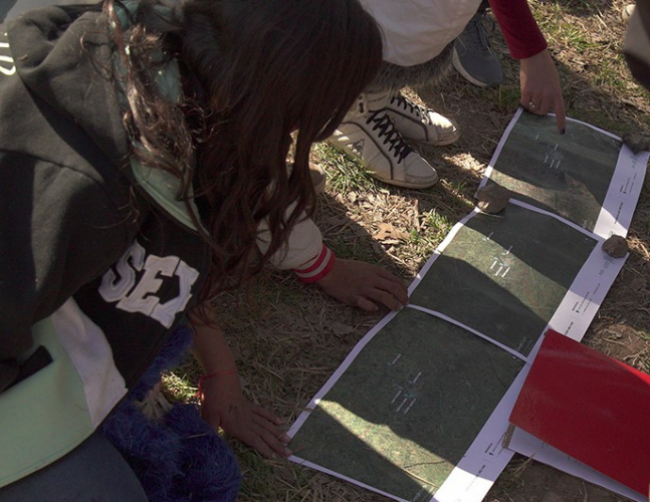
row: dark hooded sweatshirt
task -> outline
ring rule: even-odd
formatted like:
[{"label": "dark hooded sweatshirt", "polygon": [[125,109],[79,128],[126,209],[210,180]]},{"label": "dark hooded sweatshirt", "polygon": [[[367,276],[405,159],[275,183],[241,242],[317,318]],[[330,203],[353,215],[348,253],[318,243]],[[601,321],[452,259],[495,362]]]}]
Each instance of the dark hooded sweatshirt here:
[{"label": "dark hooded sweatshirt", "polygon": [[[128,138],[123,125],[119,91],[113,69],[114,55],[104,14],[71,7],[49,7],[28,13],[0,27],[0,448],[5,459],[13,453],[6,442],[14,427],[1,406],[42,381],[53,387],[42,396],[62,389],[53,376],[44,377],[60,363],[74,368],[75,377],[65,377],[83,390],[84,401],[73,406],[87,408],[89,430],[96,427],[152,360],[167,335],[193,303],[208,264],[208,250],[184,212],[184,204],[174,200],[178,181],[163,173],[151,171],[129,158]],[[64,445],[52,445],[38,468],[78,444],[87,434],[86,430]],[[18,473],[4,472],[0,464],[0,487],[35,469],[23,466]],[[59,427],[66,421],[45,419],[33,428]],[[24,412],[33,415],[53,413],[37,409]],[[55,335],[36,335],[45,329]]]}]

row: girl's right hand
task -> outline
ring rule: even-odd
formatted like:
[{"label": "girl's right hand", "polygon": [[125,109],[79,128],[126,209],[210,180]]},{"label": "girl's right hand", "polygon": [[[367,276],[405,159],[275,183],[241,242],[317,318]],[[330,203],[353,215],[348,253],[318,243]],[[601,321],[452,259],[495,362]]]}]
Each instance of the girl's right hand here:
[{"label": "girl's right hand", "polygon": [[246,400],[242,394],[238,375],[236,373],[204,380],[202,387],[202,401],[201,412],[203,419],[216,429],[221,428],[231,436],[243,442],[268,458],[285,457],[291,455],[291,451],[286,446],[291,440],[281,427],[284,422],[274,414]]}]

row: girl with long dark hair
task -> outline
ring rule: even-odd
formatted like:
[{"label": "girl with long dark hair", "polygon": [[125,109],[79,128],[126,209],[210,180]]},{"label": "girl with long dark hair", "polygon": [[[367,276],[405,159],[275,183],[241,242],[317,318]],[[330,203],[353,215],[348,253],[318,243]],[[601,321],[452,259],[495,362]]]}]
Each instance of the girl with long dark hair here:
[{"label": "girl with long dark hair", "polygon": [[[311,144],[329,136],[378,69],[381,61],[381,40],[375,24],[355,0],[180,0],[107,1],[101,6],[48,7],[29,12],[2,27],[0,38],[0,382],[0,487],[0,495],[82,445],[142,374],[173,328],[186,318],[194,325],[196,354],[205,372],[202,388],[205,418],[268,456],[289,454],[277,417],[242,398],[233,358],[206,302],[216,292],[239,284],[281,248],[295,224],[315,206],[308,161]],[[270,241],[261,259],[254,259],[259,224],[267,227]],[[290,148],[294,148],[292,168],[286,165]]]}]

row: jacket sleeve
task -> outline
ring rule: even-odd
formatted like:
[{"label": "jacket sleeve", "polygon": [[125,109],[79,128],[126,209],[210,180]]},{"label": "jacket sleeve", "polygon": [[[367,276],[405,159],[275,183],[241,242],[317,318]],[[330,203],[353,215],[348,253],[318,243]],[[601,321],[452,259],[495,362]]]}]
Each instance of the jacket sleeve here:
[{"label": "jacket sleeve", "polygon": [[532,14],[528,5],[527,0],[488,0],[498,22],[511,55],[514,59],[523,59],[534,56],[547,48],[547,43],[536,22]]},{"label": "jacket sleeve", "polygon": [[93,179],[73,169],[60,166],[21,153],[1,152],[0,157],[0,272],[0,361],[13,359],[31,348],[32,342],[30,327],[56,310],[83,285],[99,275],[121,256],[133,236],[136,225],[129,223],[123,211],[114,206],[113,198]]},{"label": "jacket sleeve", "polygon": [[[298,222],[294,226],[285,244],[271,257],[270,262],[276,267],[283,270],[300,268],[304,264],[312,259],[320,253],[323,245],[322,235],[320,231],[313,221],[305,215],[302,215]],[[271,242],[271,236],[267,223],[263,220],[258,229],[258,247],[262,253],[266,252],[270,246]]]}]

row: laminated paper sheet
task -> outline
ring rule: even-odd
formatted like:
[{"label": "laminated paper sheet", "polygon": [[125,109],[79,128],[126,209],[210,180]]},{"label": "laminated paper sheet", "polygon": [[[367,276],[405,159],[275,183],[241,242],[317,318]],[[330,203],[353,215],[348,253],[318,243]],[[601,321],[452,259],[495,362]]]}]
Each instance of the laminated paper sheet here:
[{"label": "laminated paper sheet", "polygon": [[645,174],[649,152],[632,155],[617,137],[583,123],[570,120],[566,136],[555,133],[555,117],[538,117],[517,113],[503,136],[482,183],[499,183],[514,191],[509,205],[500,215],[487,215],[475,210],[457,224],[428,261],[410,288],[410,306],[387,316],[361,340],[289,430],[295,455],[290,459],[401,501],[481,501],[514,453],[502,445],[508,432],[508,418],[545,332],[549,327],[580,341],[626,259],[612,259],[600,249],[610,234],[626,235]]}]

